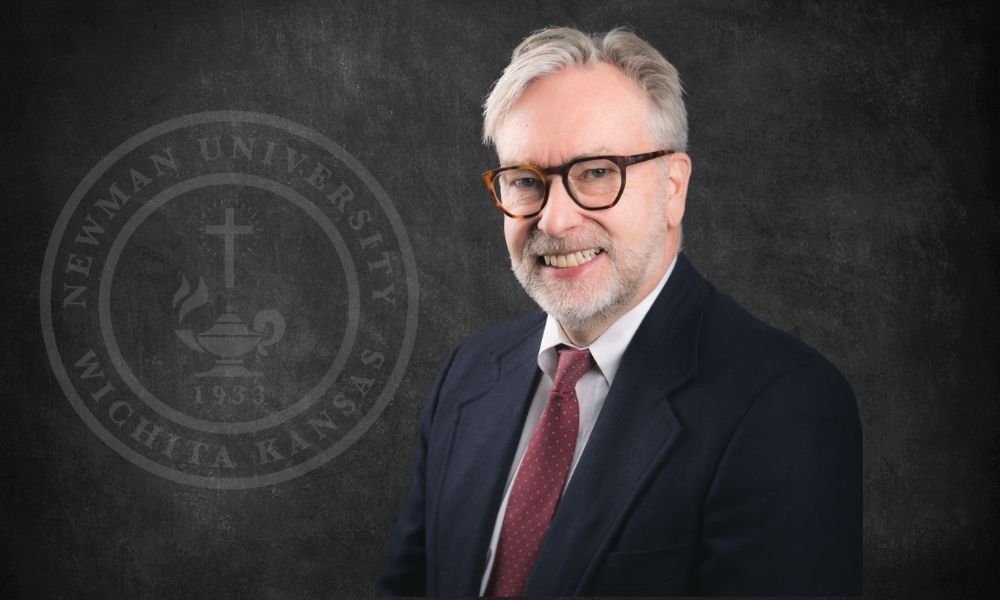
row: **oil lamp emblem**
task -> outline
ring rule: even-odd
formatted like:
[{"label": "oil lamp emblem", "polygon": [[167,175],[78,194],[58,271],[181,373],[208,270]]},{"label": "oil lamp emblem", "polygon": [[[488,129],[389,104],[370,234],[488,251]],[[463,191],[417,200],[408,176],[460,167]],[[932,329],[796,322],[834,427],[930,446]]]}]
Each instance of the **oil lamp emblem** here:
[{"label": "oil lamp emblem", "polygon": [[[196,377],[262,377],[262,373],[251,371],[244,366],[247,355],[255,350],[258,356],[269,356],[269,348],[280,341],[285,331],[285,319],[276,309],[263,309],[256,312],[249,327],[230,305],[226,305],[225,310],[207,330],[196,333],[191,329],[176,329],[175,333],[186,346],[199,353],[207,353],[216,357],[214,366],[206,371],[197,373]],[[204,226],[204,233],[211,235],[222,235],[224,240],[225,287],[231,289],[235,287],[235,236],[254,233],[252,225],[236,225],[234,208],[225,208],[226,224]],[[193,293],[186,277],[182,276],[181,284],[173,299],[173,306],[177,313],[178,325],[191,311],[208,303],[210,294],[203,278],[199,277],[199,282]]]}]

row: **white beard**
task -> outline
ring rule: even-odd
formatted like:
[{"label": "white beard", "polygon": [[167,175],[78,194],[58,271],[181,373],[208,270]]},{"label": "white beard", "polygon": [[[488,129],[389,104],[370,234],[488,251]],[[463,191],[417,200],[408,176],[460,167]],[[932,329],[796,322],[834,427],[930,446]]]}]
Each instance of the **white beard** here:
[{"label": "white beard", "polygon": [[[512,258],[512,271],[529,296],[544,310],[568,330],[585,331],[594,326],[620,317],[632,303],[641,288],[653,274],[659,262],[657,254],[666,248],[667,233],[665,204],[661,204],[651,219],[645,234],[646,243],[636,249],[628,249],[614,243],[603,228],[593,222],[589,222],[587,230],[570,238],[558,239],[548,237],[537,229],[530,230],[520,257]],[[585,248],[601,248],[606,257],[601,259],[599,254],[594,260],[608,260],[611,268],[610,277],[602,281],[588,275],[582,279],[590,281],[571,281],[542,277],[539,255],[562,254]]]}]

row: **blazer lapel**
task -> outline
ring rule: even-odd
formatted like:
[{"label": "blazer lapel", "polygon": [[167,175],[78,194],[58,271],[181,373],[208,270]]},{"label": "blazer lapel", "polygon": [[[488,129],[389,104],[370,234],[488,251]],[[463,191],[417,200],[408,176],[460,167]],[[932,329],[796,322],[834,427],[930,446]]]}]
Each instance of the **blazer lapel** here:
[{"label": "blazer lapel", "polygon": [[641,491],[644,483],[665,460],[681,428],[668,402],[670,393],[691,378],[696,373],[698,332],[709,287],[681,254],[669,279],[627,348],[590,439],[562,498],[534,568],[534,573],[545,573],[529,580],[526,595],[572,595],[580,592],[634,500]]},{"label": "blazer lapel", "polygon": [[509,349],[494,356],[488,367],[496,370],[495,382],[484,392],[460,403],[457,411],[445,474],[442,480],[436,531],[436,550],[438,557],[438,594],[477,596],[485,567],[490,538],[530,401],[540,373],[537,363],[537,353],[540,343],[545,317]]}]

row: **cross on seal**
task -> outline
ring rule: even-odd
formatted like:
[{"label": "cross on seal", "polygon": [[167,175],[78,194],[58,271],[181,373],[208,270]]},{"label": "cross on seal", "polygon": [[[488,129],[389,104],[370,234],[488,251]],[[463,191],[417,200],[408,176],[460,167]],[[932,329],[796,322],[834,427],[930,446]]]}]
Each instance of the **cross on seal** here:
[{"label": "cross on seal", "polygon": [[254,234],[254,227],[250,225],[235,225],[235,208],[225,208],[225,223],[221,225],[206,225],[203,232],[208,235],[220,235],[224,237],[225,281],[225,288],[231,289],[235,287],[235,239],[237,235]]}]

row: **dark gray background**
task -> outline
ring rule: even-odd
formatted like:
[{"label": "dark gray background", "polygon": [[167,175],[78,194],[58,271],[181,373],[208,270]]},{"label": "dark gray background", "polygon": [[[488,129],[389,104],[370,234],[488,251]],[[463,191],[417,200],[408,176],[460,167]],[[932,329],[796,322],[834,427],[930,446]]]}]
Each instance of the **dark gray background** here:
[{"label": "dark gray background", "polygon": [[[508,273],[500,223],[476,178],[494,159],[479,143],[479,105],[518,41],[532,29],[549,24],[573,24],[590,31],[632,24],[678,67],[687,86],[694,174],[685,222],[687,253],[712,282],[766,320],[805,339],[840,367],[857,392],[865,431],[865,590],[870,597],[983,597],[997,591],[998,449],[998,208],[995,179],[997,110],[996,10],[922,3],[897,8],[864,2],[799,4],[690,2],[470,3],[454,1],[363,6],[353,3],[170,3],[168,8],[138,3],[17,3],[3,7],[2,172],[4,339],[0,370],[4,390],[0,437],[3,475],[1,595],[32,597],[333,597],[371,594],[393,520],[406,488],[421,399],[448,350],[468,334],[521,313],[532,306]],[[49,234],[72,189],[99,160],[127,138],[170,117],[219,108],[265,112],[303,123],[342,144],[374,174],[397,207],[416,251],[421,301],[417,345],[399,393],[367,436],[323,468],[274,488],[223,492],[184,487],[141,471],[106,447],[74,413],[54,379],[41,343],[37,303],[40,266]]]}]

